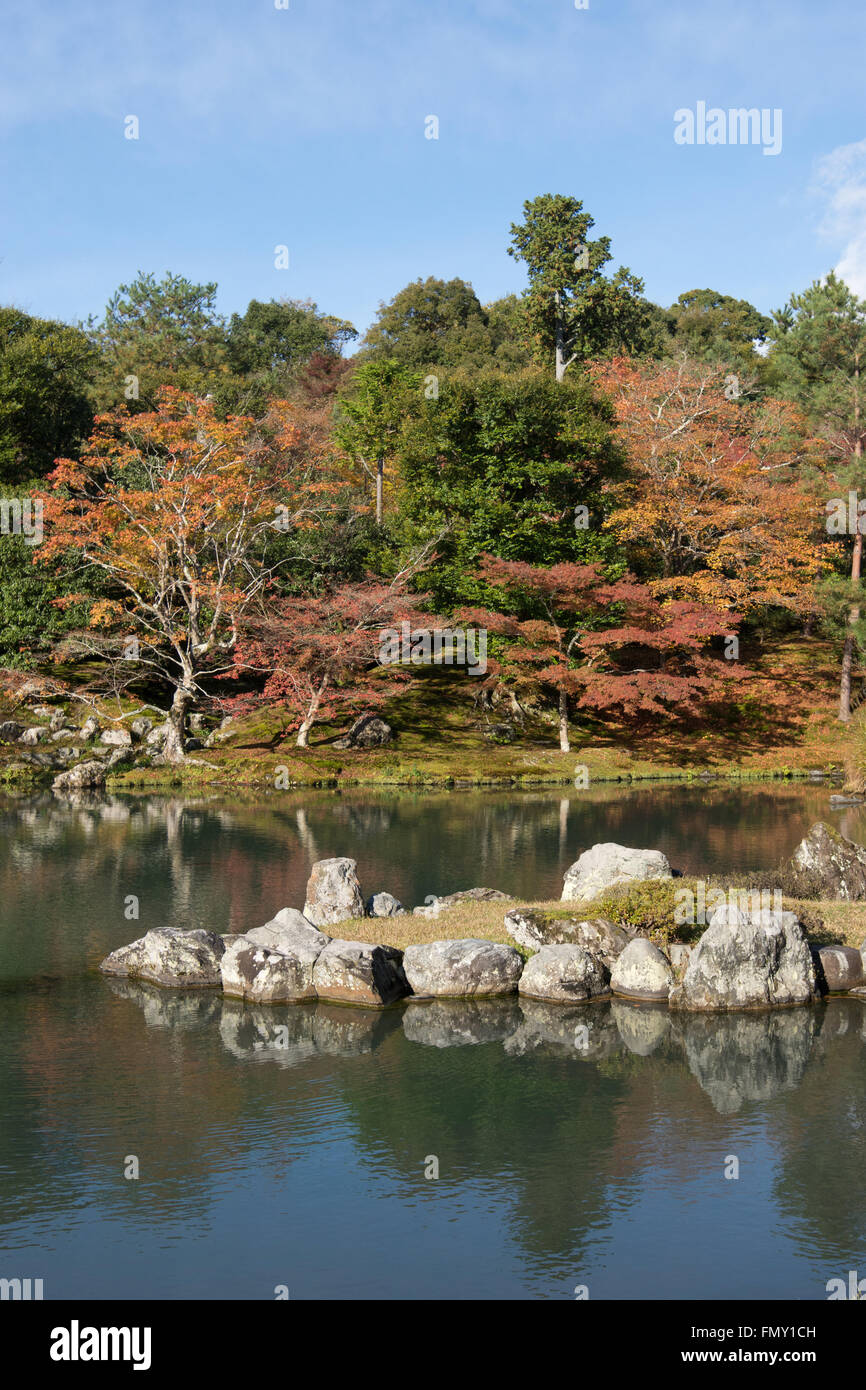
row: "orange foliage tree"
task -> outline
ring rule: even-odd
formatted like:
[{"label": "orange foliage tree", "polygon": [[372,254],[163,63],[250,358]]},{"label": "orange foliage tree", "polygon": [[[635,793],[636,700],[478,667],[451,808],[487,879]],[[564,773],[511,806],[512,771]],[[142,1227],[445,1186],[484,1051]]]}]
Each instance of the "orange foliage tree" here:
[{"label": "orange foliage tree", "polygon": [[286,557],[271,559],[276,533],[311,527],[334,502],[336,486],[315,451],[306,450],[291,405],[275,400],[261,422],[241,416],[218,420],[211,400],[164,387],[156,411],[130,416],[123,408],[98,418],[80,461],[58,460],[43,498],[46,538],[36,558],[46,564],[73,553],[103,575],[106,597],[91,604],[90,625],[104,637],[124,635],[124,658],[163,681],[172,693],[165,757],[174,762],[183,759],[187,716],[203,696],[202,679],[232,668],[239,623]]},{"label": "orange foliage tree", "polygon": [[612,510],[606,522],[658,595],[737,609],[745,615],[762,607],[779,606],[802,614],[814,610],[814,582],[829,565],[822,500],[813,486],[827,467],[823,446],[809,434],[804,418],[787,402],[747,399],[734,375],[683,356],[675,365],[621,359],[593,364],[591,376],[613,403],[626,456],[625,476],[607,487]]}]

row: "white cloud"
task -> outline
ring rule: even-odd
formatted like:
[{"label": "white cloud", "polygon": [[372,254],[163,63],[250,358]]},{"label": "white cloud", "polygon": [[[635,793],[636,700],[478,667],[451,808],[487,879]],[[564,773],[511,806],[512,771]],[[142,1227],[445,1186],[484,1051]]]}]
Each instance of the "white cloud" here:
[{"label": "white cloud", "polygon": [[838,147],[818,163],[815,190],[827,203],[818,231],[828,240],[843,247],[835,268],[836,272],[859,297],[866,297],[866,139],[860,141]]}]

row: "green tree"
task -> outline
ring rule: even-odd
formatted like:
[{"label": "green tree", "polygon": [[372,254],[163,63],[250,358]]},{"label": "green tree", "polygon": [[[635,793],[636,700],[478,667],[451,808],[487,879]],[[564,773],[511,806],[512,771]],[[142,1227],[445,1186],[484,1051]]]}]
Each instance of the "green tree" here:
[{"label": "green tree", "polygon": [[757,369],[761,360],[755,350],[755,343],[764,344],[773,328],[773,320],[762,314],[747,300],[739,300],[711,289],[685,291],[665,313],[666,326],[675,350],[685,351],[691,358],[715,364],[737,365],[748,371]]},{"label": "green tree", "polygon": [[[830,273],[824,282],[816,281],[800,295],[792,295],[787,305],[774,313],[775,329],[772,363],[780,392],[797,403],[829,446],[836,461],[835,477],[841,489],[858,488],[862,483],[866,425],[862,374],[866,365],[866,303],[858,298],[845,283]],[[858,527],[851,546],[850,579],[844,589],[849,600],[843,648],[840,688],[839,719],[846,723],[851,718],[851,678],[861,625],[859,595],[862,567],[863,536]],[[838,603],[828,602],[828,616],[838,609]]]},{"label": "green tree", "polygon": [[184,277],[168,273],[158,282],[153,274],[140,273],[130,285],[121,285],[107,305],[102,323],[86,325],[100,354],[101,366],[97,383],[97,405],[104,411],[125,403],[134,412],[155,409],[159,388],[166,385],[198,394],[213,393],[229,374],[224,322],[215,309],[216,283],[194,284]]},{"label": "green tree", "polygon": [[387,303],[380,303],[377,318],[369,330],[362,345],[361,356],[372,359],[390,359],[410,368],[419,369],[431,366],[483,366],[492,359],[494,346],[487,314],[470,284],[458,278],[447,281],[429,277],[411,282]]},{"label": "green tree", "polygon": [[559,385],[538,367],[518,372],[453,372],[444,379],[438,399],[423,399],[422,407],[404,424],[399,461],[401,511],[416,537],[444,534],[438,548],[440,559],[424,580],[438,609],[452,608],[455,603],[487,603],[488,594],[474,573],[481,553],[540,565],[601,560],[609,564],[618,558],[617,542],[603,530],[601,483],[618,469],[618,456],[611,441],[611,408],[598,402],[582,375]]},{"label": "green tree", "polygon": [[0,483],[14,486],[47,473],[57,456],[73,454],[87,434],[93,421],[89,390],[95,368],[95,353],[85,334],[67,324],[34,318],[13,307],[0,308]]},{"label": "green tree", "polygon": [[650,305],[643,298],[643,282],[623,266],[609,279],[602,272],[611,258],[609,237],[589,239],[594,219],[584,211],[582,202],[570,196],[546,194],[524,203],[524,221],[511,227],[512,241],[507,253],[526,263],[529,279],[527,317],[542,361],[553,359],[556,382],[561,382],[571,364],[598,355],[645,352],[653,340],[653,319]]},{"label": "green tree", "polygon": [[360,468],[362,477],[375,485],[375,512],[377,524],[381,525],[384,517],[384,489],[387,471],[399,454],[404,433],[411,416],[420,409],[423,398],[421,375],[394,359],[386,358],[363,362],[353,373],[346,391],[339,397],[335,435],[337,443],[352,462]]},{"label": "green tree", "polygon": [[229,324],[227,341],[228,361],[234,374],[256,388],[262,399],[255,402],[260,408],[267,396],[287,397],[292,394],[301,374],[314,357],[329,356],[339,359],[344,345],[359,336],[351,323],[320,312],[313,301],[274,300],[267,302],[252,300],[243,315],[233,314]]}]

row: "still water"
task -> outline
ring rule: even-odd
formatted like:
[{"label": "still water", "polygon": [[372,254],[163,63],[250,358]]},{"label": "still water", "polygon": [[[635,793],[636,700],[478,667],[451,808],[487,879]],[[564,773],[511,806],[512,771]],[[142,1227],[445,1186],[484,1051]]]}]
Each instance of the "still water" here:
[{"label": "still water", "polygon": [[[735,791],[717,787],[423,794],[299,793],[252,806],[218,800],[110,798],[79,806],[43,798],[0,802],[0,1278],[41,1278],[49,1298],[270,1298],[284,1285],[292,1298],[571,1298],[584,1285],[592,1298],[825,1298],[828,1279],[866,1276],[866,1003],[855,999],[768,1014],[686,1017],[618,1002],[566,1008],[527,1003],[408,1003],[380,1012],[320,1005],[250,1009],[208,993],[182,995],[104,978],[93,969],[105,953],[155,924],[243,930],[302,900],[311,862],[337,853],[356,857],[365,892],[388,888],[406,903],[481,883],[525,897],[558,897],[564,870],[585,847],[602,840],[659,848],[685,873],[774,868],[819,817],[866,842],[866,816],[858,809],[830,813],[824,787],[765,786]],[[123,917],[130,894],[140,899],[140,921]],[[126,1179],[135,1155],[140,1177]]]}]

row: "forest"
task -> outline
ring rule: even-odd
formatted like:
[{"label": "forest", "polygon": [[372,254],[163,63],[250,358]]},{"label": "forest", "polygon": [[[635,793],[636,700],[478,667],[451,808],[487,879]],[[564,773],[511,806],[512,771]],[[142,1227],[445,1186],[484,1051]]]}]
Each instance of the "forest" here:
[{"label": "forest", "polygon": [[[547,194],[528,200],[502,241],[526,274],[525,290],[483,305],[464,279],[417,278],[388,300],[366,333],[307,299],[254,300],[227,318],[216,311],[217,285],[143,271],[113,294],[101,318],[71,325],[0,308],[0,688],[10,713],[23,691],[62,695],[119,722],[144,709],[164,711],[167,732],[157,761],[179,768],[189,759],[192,716],[214,733],[225,718],[303,752],[331,745],[360,714],[380,712],[399,732],[425,711],[421,761],[459,725],[478,731],[479,758],[541,746],[557,756],[591,746],[626,749],[655,764],[732,765],[747,751],[771,752],[778,765],[836,763],[861,778],[857,710],[864,691],[860,470],[866,427],[859,400],[866,306],[833,272],[813,281],[770,315],[718,289],[687,289],[668,308],[650,302],[640,275],[614,263],[611,244],[576,197]],[[383,660],[383,635],[407,627],[421,655]],[[483,636],[485,663],[455,660],[431,634],[446,631],[463,653]]]}]

